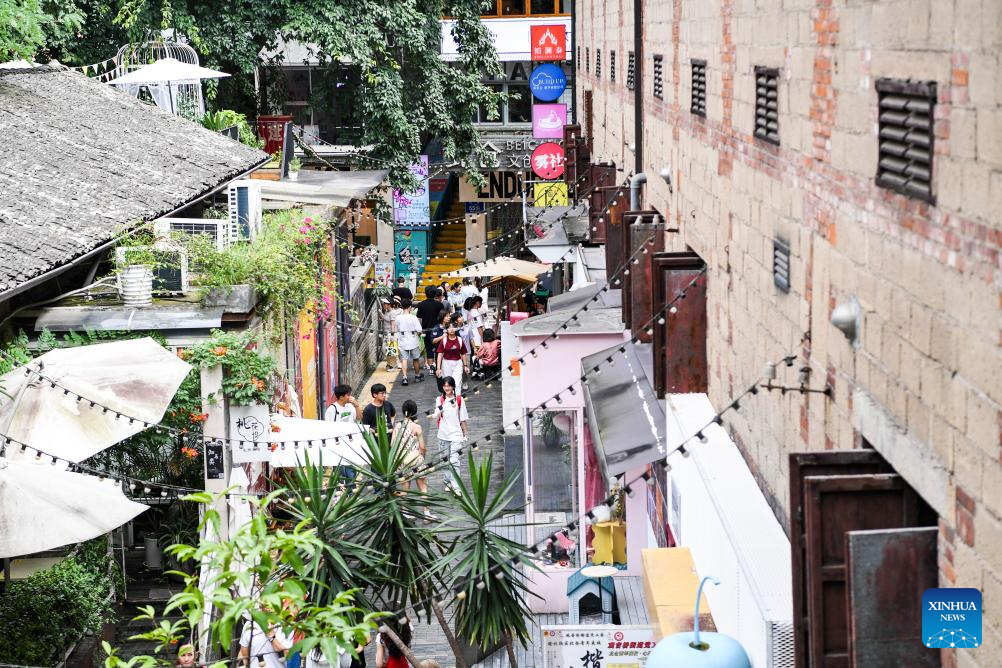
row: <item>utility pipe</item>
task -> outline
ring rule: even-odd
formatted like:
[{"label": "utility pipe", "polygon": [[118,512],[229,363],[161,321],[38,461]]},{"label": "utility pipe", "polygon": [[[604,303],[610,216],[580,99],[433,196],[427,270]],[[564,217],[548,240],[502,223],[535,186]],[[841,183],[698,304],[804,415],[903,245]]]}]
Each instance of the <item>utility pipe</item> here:
[{"label": "utility pipe", "polygon": [[640,172],[631,177],[630,184],[630,211],[638,211],[641,207],[641,186],[647,183],[647,178],[646,173]]}]

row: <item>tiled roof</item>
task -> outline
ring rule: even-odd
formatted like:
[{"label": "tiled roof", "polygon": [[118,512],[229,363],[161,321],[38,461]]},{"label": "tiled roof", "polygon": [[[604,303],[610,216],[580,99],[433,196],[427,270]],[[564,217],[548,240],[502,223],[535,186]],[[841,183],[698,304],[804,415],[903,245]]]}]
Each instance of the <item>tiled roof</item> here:
[{"label": "tiled roof", "polygon": [[60,67],[6,68],[0,64],[0,282],[0,294],[97,248],[131,225],[169,213],[260,163],[268,156],[182,118],[146,104],[114,88]]}]

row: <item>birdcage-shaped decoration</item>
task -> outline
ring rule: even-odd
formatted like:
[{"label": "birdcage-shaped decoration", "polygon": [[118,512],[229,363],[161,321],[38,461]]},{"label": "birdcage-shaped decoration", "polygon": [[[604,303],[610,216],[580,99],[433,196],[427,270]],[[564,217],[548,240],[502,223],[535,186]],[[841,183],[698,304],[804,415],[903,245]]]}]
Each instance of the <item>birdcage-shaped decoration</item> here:
[{"label": "birdcage-shaped decoration", "polygon": [[[126,74],[134,70],[166,58],[172,58],[183,63],[200,66],[198,54],[190,45],[176,41],[162,39],[133,44],[125,44],[118,50],[115,60],[117,64],[115,78]],[[147,91],[157,105],[167,109],[173,109],[176,114],[195,120],[201,118],[205,111],[204,100],[200,81],[177,83],[144,85],[131,92],[141,97]]]}]

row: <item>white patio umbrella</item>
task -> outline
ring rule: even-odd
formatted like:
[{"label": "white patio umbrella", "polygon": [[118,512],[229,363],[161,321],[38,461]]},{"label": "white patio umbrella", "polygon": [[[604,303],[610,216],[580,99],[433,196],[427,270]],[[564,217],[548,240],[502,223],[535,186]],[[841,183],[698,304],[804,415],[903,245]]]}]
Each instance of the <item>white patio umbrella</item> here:
[{"label": "white patio umbrella", "polygon": [[443,274],[442,278],[456,278],[529,276],[534,277],[549,270],[549,266],[542,264],[505,256],[502,256],[465,267],[459,270]]},{"label": "white patio umbrella", "polygon": [[147,506],[132,501],[123,494],[119,484],[110,480],[61,470],[49,464],[0,458],[0,559],[29,554],[87,540],[106,533],[128,522],[146,510]]},{"label": "white patio umbrella", "polygon": [[121,86],[166,84],[170,95],[170,104],[171,112],[175,114],[173,94],[173,86],[180,84],[197,83],[205,79],[216,79],[230,76],[229,74],[187,63],[168,57],[129,72],[110,81],[111,85]]},{"label": "white patio umbrella", "polygon": [[[79,462],[145,429],[147,425],[159,423],[175,393],[191,367],[149,337],[51,351],[0,378],[0,433],[30,446],[36,446],[49,454],[74,462]],[[7,448],[11,459],[34,458],[34,452],[21,453],[18,448]]]}]

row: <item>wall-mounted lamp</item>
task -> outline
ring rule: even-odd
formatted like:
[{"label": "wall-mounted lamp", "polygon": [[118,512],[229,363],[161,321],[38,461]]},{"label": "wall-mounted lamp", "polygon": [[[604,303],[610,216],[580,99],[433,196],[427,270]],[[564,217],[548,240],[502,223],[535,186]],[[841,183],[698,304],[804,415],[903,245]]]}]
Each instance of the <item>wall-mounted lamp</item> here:
[{"label": "wall-mounted lamp", "polygon": [[636,153],[636,144],[634,143],[630,143],[626,145],[628,149],[631,153]]},{"label": "wall-mounted lamp", "polygon": [[831,322],[838,330],[842,332],[853,346],[858,346],[860,333],[862,328],[862,309],[857,299],[853,295],[848,302],[844,302],[836,306],[831,315]]},{"label": "wall-mounted lamp", "polygon": [[670,167],[666,165],[662,167],[658,175],[664,180],[668,187],[670,193],[673,193],[673,186]]}]

